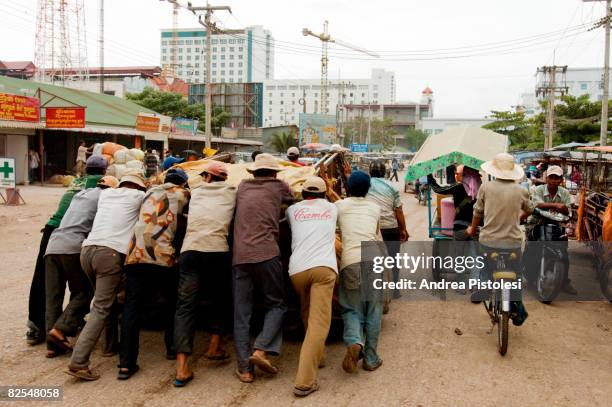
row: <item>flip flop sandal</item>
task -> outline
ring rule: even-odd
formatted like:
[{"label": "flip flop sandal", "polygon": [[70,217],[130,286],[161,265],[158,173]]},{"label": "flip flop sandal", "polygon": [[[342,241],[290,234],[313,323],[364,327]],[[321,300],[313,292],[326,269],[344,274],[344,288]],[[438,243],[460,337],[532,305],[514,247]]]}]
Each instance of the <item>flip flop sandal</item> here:
[{"label": "flip flop sandal", "polygon": [[207,360],[216,361],[221,361],[226,360],[230,358],[230,356],[227,352],[223,351],[223,353],[219,355],[215,355],[209,356],[210,355],[205,355],[205,357]]},{"label": "flip flop sandal", "polygon": [[183,379],[179,379],[176,377],[175,377],[173,385],[175,386],[173,387],[183,387],[191,381],[193,380],[194,376],[193,372],[191,375]]},{"label": "flip flop sandal", "polygon": [[272,374],[277,374],[278,372],[278,368],[272,365],[270,361],[261,357],[253,355],[249,358],[249,362],[256,366],[261,370],[267,373]]},{"label": "flip flop sandal", "polygon": [[251,376],[247,378],[248,377],[244,376],[246,373],[250,373],[251,372],[240,372],[237,368],[234,372],[235,374],[241,382],[246,383],[252,383],[254,380],[254,375],[251,373]]},{"label": "flip flop sandal", "polygon": [[50,359],[53,358],[67,354],[70,352],[62,349],[48,349],[46,354],[45,357]]},{"label": "flip flop sandal", "polygon": [[89,369],[77,369],[69,368],[64,372],[67,374],[83,380],[90,381],[94,381],[100,378],[99,374]]},{"label": "flip flop sandal", "polygon": [[382,359],[378,359],[380,360],[374,365],[370,365],[364,362],[362,365],[363,369],[367,371],[374,371],[380,367],[383,363],[383,361]]},{"label": "flip flop sandal", "polygon": [[303,389],[296,388],[295,387],[293,392],[295,396],[300,397],[305,397],[318,390],[319,386],[317,382],[315,382],[311,388],[303,390]]},{"label": "flip flop sandal", "polygon": [[132,368],[119,368],[119,369],[117,377],[118,380],[127,380],[133,375],[137,372],[139,371],[139,367],[140,366],[136,365]]},{"label": "flip flop sandal", "polygon": [[46,340],[47,342],[52,344],[59,349],[66,351],[71,351],[73,350],[72,346],[68,340],[68,339],[64,337],[63,339],[58,338],[53,335],[49,334],[47,334]]}]

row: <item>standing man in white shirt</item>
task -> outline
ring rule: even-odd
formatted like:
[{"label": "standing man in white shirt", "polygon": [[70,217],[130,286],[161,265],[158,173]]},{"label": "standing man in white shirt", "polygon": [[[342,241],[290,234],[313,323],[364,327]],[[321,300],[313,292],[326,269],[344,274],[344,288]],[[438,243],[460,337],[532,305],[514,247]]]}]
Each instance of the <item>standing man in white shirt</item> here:
[{"label": "standing man in white shirt", "polygon": [[325,199],[327,187],[324,179],[314,176],[306,179],[303,185],[302,196],[304,200],[289,207],[286,211],[292,233],[292,252],[289,264],[289,274],[294,287],[300,299],[301,313],[306,333],[300,352],[300,358],[294,388],[294,394],[300,397],[307,396],[318,389],[317,376],[318,368],[324,356],[325,342],[330,328],[332,313],[332,300],[334,287],[337,276],[337,264],[335,246],[335,233],[337,218],[337,208]]},{"label": "standing man in white shirt", "polygon": [[135,224],[138,219],[140,208],[145,195],[146,188],[141,174],[130,172],[122,177],[117,189],[107,189],[101,192],[98,204],[98,209],[94,220],[92,229],[87,239],[83,242],[81,254],[81,266],[95,288],[93,304],[86,323],[74,347],[72,357],[66,373],[84,380],[96,380],[101,376],[89,369],[90,356],[103,330],[105,321],[110,312],[116,296],[122,276],[122,270]]},{"label": "standing man in white shirt", "polygon": [[85,170],[86,166],[88,147],[87,149],[85,141],[81,140],[78,147],[77,154],[75,170],[76,176],[78,178],[85,175]]},{"label": "standing man in white shirt", "polygon": [[370,177],[362,171],[354,171],[348,179],[348,189],[351,196],[335,203],[338,210],[338,222],[340,229],[342,241],[342,249],[340,269],[339,300],[341,306],[344,325],[343,339],[347,347],[347,351],[342,366],[347,373],[354,373],[357,369],[358,361],[363,358],[363,370],[372,371],[382,366],[382,360],[377,353],[377,345],[380,332],[383,307],[381,291],[373,291],[367,269],[362,273],[362,267],[361,248],[362,242],[375,241],[381,241],[379,224],[380,208],[377,204],[365,198],[370,188]]}]

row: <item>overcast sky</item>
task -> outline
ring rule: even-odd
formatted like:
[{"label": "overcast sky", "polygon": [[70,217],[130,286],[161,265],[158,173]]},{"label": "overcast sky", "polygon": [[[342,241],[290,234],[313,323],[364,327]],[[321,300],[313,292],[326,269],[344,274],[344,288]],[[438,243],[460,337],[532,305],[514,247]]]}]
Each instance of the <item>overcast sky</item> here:
[{"label": "overcast sky", "polygon": [[[222,3],[215,0],[214,5],[230,5],[234,15],[223,12],[216,13],[221,28],[240,28],[250,25],[261,25],[270,30],[277,41],[275,68],[275,78],[316,78],[320,76],[320,42],[312,37],[303,37],[301,31],[304,26],[317,33],[322,31],[323,21],[327,19],[332,37],[378,52],[382,58],[376,59],[337,47],[330,52],[329,78],[354,78],[369,77],[371,69],[379,67],[396,72],[397,100],[418,100],[422,89],[428,85],[435,91],[435,117],[481,117],[493,110],[505,110],[518,103],[520,93],[534,88],[536,67],[554,63],[576,67],[603,66],[603,29],[588,31],[580,27],[605,15],[605,2],[584,3],[580,0],[434,0],[430,1],[400,0],[359,1],[353,0],[228,0]],[[105,66],[159,65],[159,29],[172,27],[171,4],[158,0],[106,0],[105,27]],[[0,60],[34,60],[36,0],[0,0]],[[90,66],[98,66],[97,36],[98,28],[98,0],[85,0],[89,60]],[[183,9],[179,16],[179,28],[198,27],[197,18]],[[192,0],[193,5],[204,5],[204,0]]]}]

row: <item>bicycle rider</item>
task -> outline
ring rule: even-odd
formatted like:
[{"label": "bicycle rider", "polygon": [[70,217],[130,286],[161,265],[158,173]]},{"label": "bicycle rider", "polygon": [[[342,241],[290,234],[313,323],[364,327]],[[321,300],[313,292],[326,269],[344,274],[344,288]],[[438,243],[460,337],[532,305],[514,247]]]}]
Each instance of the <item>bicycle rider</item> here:
[{"label": "bicycle rider", "polygon": [[[524,170],[515,163],[512,156],[506,153],[498,153],[493,160],[482,163],[481,169],[496,179],[486,182],[480,187],[474,207],[472,222],[465,233],[469,236],[474,236],[477,228],[481,221],[484,221],[479,238],[481,244],[487,249],[499,249],[512,250],[517,254],[517,259],[509,264],[509,269],[515,271],[519,274],[520,252],[523,236],[520,226],[520,218],[525,218],[534,210],[528,192],[516,182],[524,177]],[[528,316],[522,301],[512,301],[510,317],[514,325],[521,326]],[[477,291],[472,294],[472,301],[482,300],[483,291]],[[489,276],[494,265],[487,256],[486,267]]]}]

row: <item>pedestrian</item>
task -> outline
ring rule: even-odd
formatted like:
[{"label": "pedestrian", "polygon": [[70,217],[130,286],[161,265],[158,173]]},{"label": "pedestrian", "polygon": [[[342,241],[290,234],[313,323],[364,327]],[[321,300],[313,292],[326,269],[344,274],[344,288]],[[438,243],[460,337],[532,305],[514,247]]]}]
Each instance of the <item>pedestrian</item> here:
[{"label": "pedestrian", "polygon": [[[370,166],[369,172],[371,179],[371,185],[366,198],[378,205],[381,211],[380,222],[380,228],[381,234],[387,248],[389,256],[395,256],[400,250],[401,243],[407,241],[409,237],[406,227],[406,224],[399,192],[391,182],[384,179],[385,169],[385,165],[383,161],[378,160],[373,162]],[[392,274],[392,280],[396,283],[399,279],[399,270],[393,267]],[[389,299],[385,295],[384,313],[388,313],[389,303]],[[393,298],[399,298],[402,291],[394,290]]]},{"label": "pedestrian", "polygon": [[164,340],[167,360],[175,360],[176,354],[173,337],[174,333],[174,318],[178,281],[178,266],[177,261],[181,240],[185,233],[186,221],[184,214],[189,201],[189,193],[184,187],[188,179],[187,175],[181,168],[172,168],[166,172],[163,184],[152,187],[145,195],[129,246],[125,266],[126,284],[125,301],[121,326],[119,371],[117,378],[125,381],[140,369],[137,363],[139,348],[140,320],[142,314],[142,304],[147,295],[158,292],[158,287],[166,303],[157,318],[164,324],[165,332]]},{"label": "pedestrian", "polygon": [[305,166],[305,164],[299,161],[300,153],[299,149],[296,147],[290,147],[287,151],[287,157],[290,162],[298,166]]},{"label": "pedestrian", "polygon": [[159,166],[159,161],[157,156],[151,148],[147,148],[144,159],[146,172],[145,176],[148,178],[157,175],[158,170]]},{"label": "pedestrian", "polygon": [[93,302],[87,321],[76,342],[68,368],[65,372],[83,380],[96,380],[101,376],[89,368],[90,357],[101,334],[115,300],[122,277],[122,269],[133,233],[133,228],[137,220],[146,189],[142,175],[137,171],[130,171],[122,176],[118,188],[104,190],[100,195],[97,211],[89,237],[83,242],[80,260],[82,267],[95,290]]},{"label": "pedestrian", "polygon": [[[81,245],[91,230],[97,210],[99,195],[103,189],[117,187],[118,181],[114,176],[105,176],[98,183],[96,188],[86,189],[75,194],[58,228],[54,230],[50,237],[45,254],[46,325],[47,359],[72,351],[72,346],[67,338],[76,336],[78,330],[83,324],[83,319],[88,312],[93,293],[93,288],[82,269],[80,262]],[[66,308],[62,310],[66,287],[67,283],[70,290],[70,299]]]},{"label": "pedestrian", "polygon": [[307,396],[318,389],[317,372],[324,359],[325,343],[331,324],[333,292],[337,276],[337,264],[335,247],[337,215],[337,208],[325,199],[327,188],[325,181],[319,177],[314,176],[306,179],[302,187],[302,201],[287,208],[287,218],[290,224],[292,236],[292,252],[289,264],[289,275],[300,300],[300,312],[306,332],[300,351],[298,369],[294,384],[294,395],[299,396]]},{"label": "pedestrian", "polygon": [[393,158],[392,162],[391,163],[392,174],[389,180],[392,181],[394,177],[395,179],[396,180],[394,181],[399,182],[398,175],[399,168],[399,164],[396,158]]},{"label": "pedestrian", "polygon": [[85,141],[81,140],[79,143],[79,146],[77,150],[76,164],[75,169],[76,177],[80,177],[84,175],[86,166],[88,147],[87,149]]},{"label": "pedestrian", "polygon": [[[479,189],[476,202],[473,208],[473,220],[466,232],[469,237],[476,235],[476,228],[483,222],[480,232],[479,240],[485,252],[490,252],[496,249],[503,249],[513,251],[516,255],[516,259],[505,266],[510,270],[515,271],[520,279],[520,255],[523,237],[520,225],[520,218],[526,218],[533,210],[533,206],[529,198],[529,193],[516,182],[524,177],[524,171],[519,165],[515,164],[513,157],[506,153],[499,153],[493,159],[482,164],[481,169],[488,174],[496,178],[492,181],[484,183]],[[528,314],[521,300],[511,301],[511,310],[510,317],[516,326],[522,325]],[[485,263],[486,278],[490,278],[496,264],[487,255]],[[472,293],[472,301],[476,302],[486,299],[486,292],[482,290]]]},{"label": "pedestrian", "polygon": [[44,257],[49,239],[52,233],[59,225],[75,194],[83,189],[94,188],[106,172],[107,162],[105,158],[101,156],[91,156],[86,163],[86,175],[73,181],[61,198],[56,211],[51,217],[42,230],[42,234],[33,277],[30,289],[28,305],[28,317],[26,337],[28,345],[36,345],[45,341],[45,323],[46,316],[45,306],[46,302],[45,295],[45,262]]},{"label": "pedestrian", "polygon": [[[286,310],[284,285],[285,283],[278,243],[279,229],[279,221],[283,206],[293,202],[294,194],[288,185],[276,177],[281,168],[275,158],[271,154],[263,153],[256,157],[254,164],[246,169],[255,177],[241,181],[237,193],[233,248],[234,326],[234,338],[237,357],[237,375],[241,381],[249,383],[254,380],[254,365],[268,373],[275,374],[279,371],[266,356],[279,354],[282,342],[282,321]],[[250,321],[253,309],[253,292],[256,287],[262,291],[265,308],[265,317],[262,331],[258,335],[252,348],[250,344]]]},{"label": "pedestrian", "polygon": [[348,179],[348,188],[350,197],[336,202],[338,213],[338,221],[342,242],[342,249],[340,265],[339,296],[344,326],[343,341],[348,348],[341,367],[349,374],[357,371],[359,360],[363,358],[363,370],[370,371],[378,369],[382,364],[382,360],[377,353],[377,346],[380,333],[383,305],[381,292],[373,289],[370,279],[372,274],[370,270],[362,272],[362,242],[383,240],[379,235],[380,209],[378,205],[365,198],[371,185],[370,177],[362,171],[354,171]]},{"label": "pedestrian", "polygon": [[251,153],[251,157],[253,162],[255,161],[256,156],[262,153],[262,151],[258,150],[256,150]]},{"label": "pedestrian", "polygon": [[193,371],[189,368],[188,359],[193,351],[193,344],[200,294],[204,293],[206,298],[210,299],[211,340],[205,357],[210,360],[227,360],[229,356],[221,342],[221,337],[229,332],[232,315],[232,283],[231,254],[229,250],[228,237],[236,202],[236,188],[226,183],[227,175],[227,168],[225,164],[217,161],[211,161],[200,175],[203,182],[196,187],[192,187],[187,229],[179,261],[180,266],[174,337],[177,354],[177,362],[174,386],[183,387],[193,379]]},{"label": "pedestrian", "polygon": [[29,172],[29,182],[33,182],[35,178],[36,174],[36,170],[39,168],[40,164],[40,157],[37,151],[33,149],[29,149],[28,156],[29,166],[28,164]]}]

